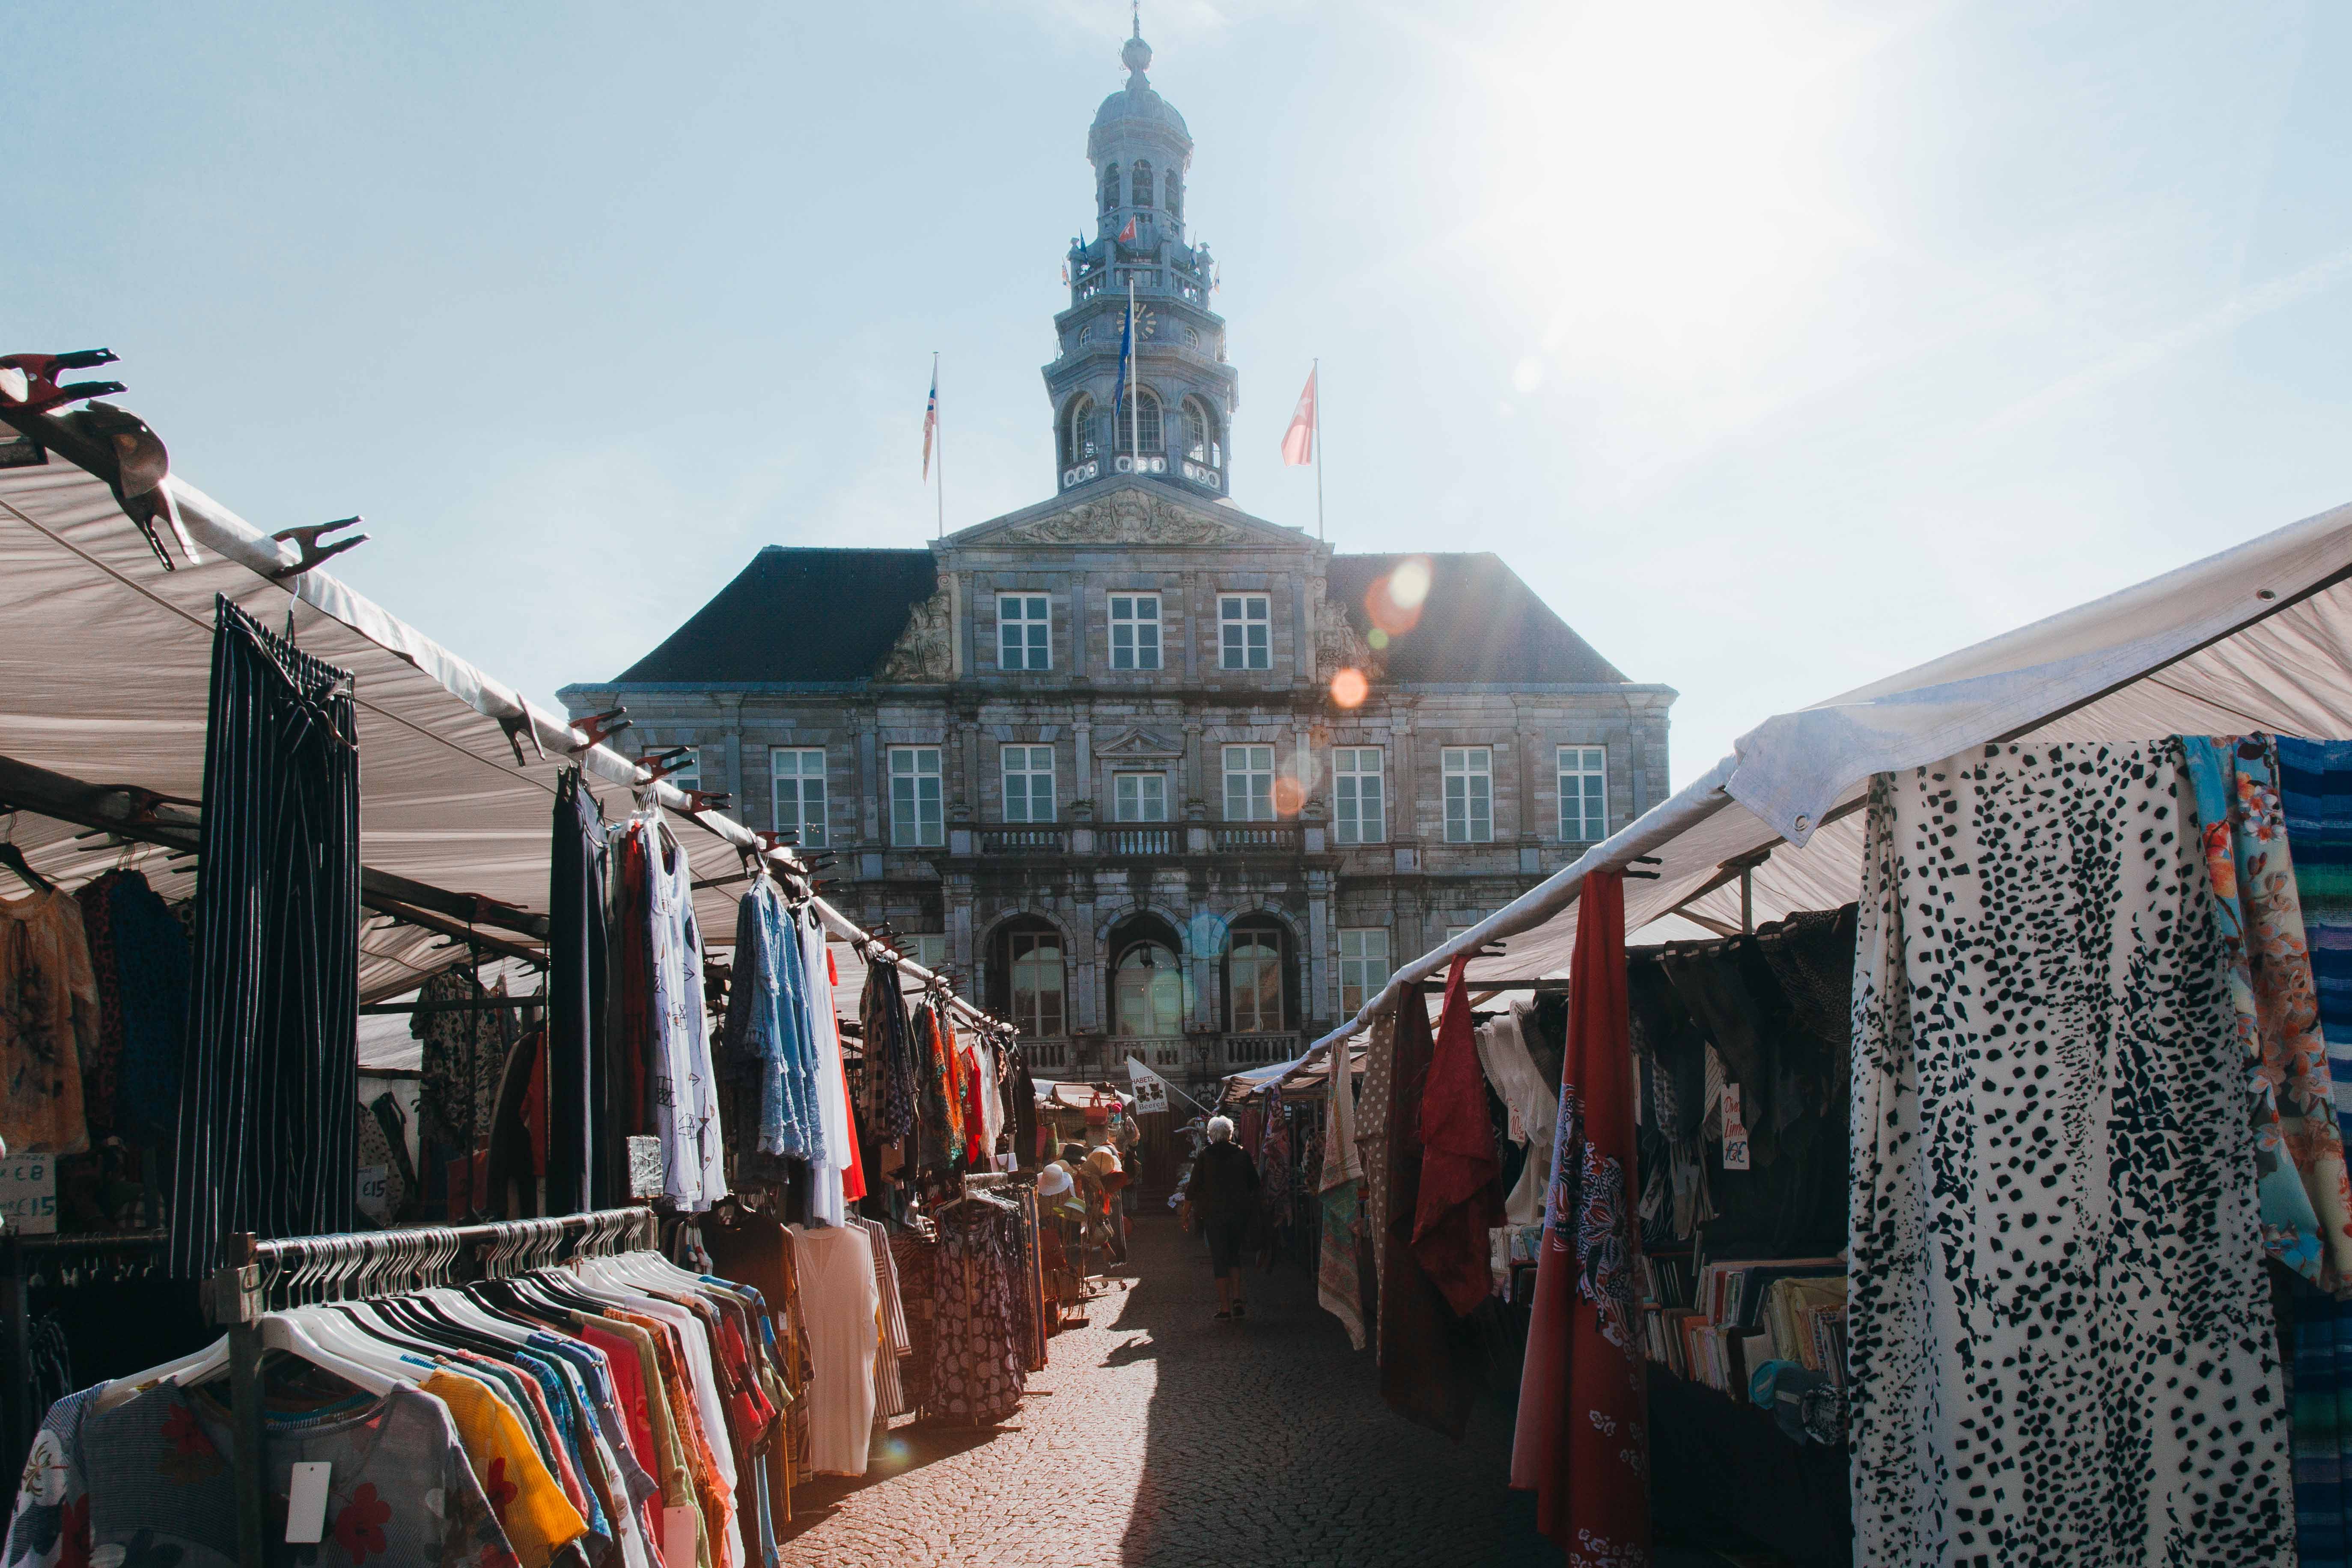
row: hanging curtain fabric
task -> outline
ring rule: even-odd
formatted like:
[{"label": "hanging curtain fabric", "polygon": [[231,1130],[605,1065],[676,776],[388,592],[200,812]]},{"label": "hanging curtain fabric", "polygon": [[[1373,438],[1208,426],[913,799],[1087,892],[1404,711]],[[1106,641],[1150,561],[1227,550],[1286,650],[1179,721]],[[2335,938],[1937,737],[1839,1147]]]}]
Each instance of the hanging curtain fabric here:
[{"label": "hanging curtain fabric", "polygon": [[1869,806],[1856,968],[1849,1338],[1851,1474],[1857,1563],[2000,1562],[2128,1568],[2158,1563],[2291,1564],[2294,1560],[2287,1429],[2262,1247],[2242,1058],[2178,741],[1996,746],[1874,781]]},{"label": "hanging curtain fabric", "polygon": [[548,1026],[545,1052],[548,1106],[546,1191],[549,1212],[559,1215],[626,1203],[626,1192],[610,1192],[609,1172],[590,1159],[600,1137],[619,1138],[623,1130],[615,1118],[606,1043],[608,933],[605,927],[607,836],[600,807],[586,789],[578,768],[564,768],[559,778],[551,843]]},{"label": "hanging curtain fabric", "polygon": [[254,1231],[266,1237],[352,1230],[355,1221],[357,961],[359,934],[359,762],[352,678],[275,637],[224,596],[217,599],[205,762],[197,930],[171,1216],[173,1268],[184,1275],[216,1268],[227,1231]]},{"label": "hanging curtain fabric", "polygon": [[1423,999],[1417,987],[1406,987],[1397,1005],[1391,1081],[1383,1152],[1387,1164],[1387,1212],[1379,1244],[1382,1251],[1377,1324],[1381,1394],[1386,1404],[1408,1419],[1456,1438],[1464,1433],[1477,1390],[1477,1347],[1415,1257],[1413,1238],[1424,1155],[1418,1129],[1424,1086],[1434,1047]]},{"label": "hanging curtain fabric", "polygon": [[1589,875],[1580,896],[1567,1039],[1529,1337],[1522,1373],[1510,1478],[1513,1488],[1537,1491],[1538,1527],[1576,1563],[1630,1568],[1651,1562],[1645,1355],[1635,1341],[1631,1178],[1635,1167],[1632,1068],[1622,875],[1605,872]]}]

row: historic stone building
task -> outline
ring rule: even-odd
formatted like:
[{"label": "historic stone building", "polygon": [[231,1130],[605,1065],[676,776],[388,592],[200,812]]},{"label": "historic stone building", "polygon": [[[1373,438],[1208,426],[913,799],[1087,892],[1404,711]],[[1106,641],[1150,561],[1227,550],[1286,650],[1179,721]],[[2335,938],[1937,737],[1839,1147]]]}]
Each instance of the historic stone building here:
[{"label": "historic stone building", "polygon": [[[1628,681],[1493,554],[1355,555],[1242,511],[1229,498],[1229,422],[1238,400],[1207,248],[1184,240],[1189,132],[1143,76],[1151,53],[1139,37],[1126,44],[1129,83],[1104,101],[1087,138],[1100,213],[1096,238],[1072,244],[1070,307],[1056,318],[1058,357],[1044,370],[1055,431],[1055,498],[914,550],[767,548],[679,630],[615,679],[565,689],[574,716],[626,703],[644,749],[694,745],[700,787],[731,792],[739,818],[835,856],[831,895],[861,921],[888,921],[1024,1032],[1040,1075],[1109,1072],[1131,1051],[1182,1082],[1286,1058],[1383,981],[1389,966],[1481,918],[1667,794],[1667,687]],[[1132,290],[1137,385],[1122,398],[1118,366]]]}]

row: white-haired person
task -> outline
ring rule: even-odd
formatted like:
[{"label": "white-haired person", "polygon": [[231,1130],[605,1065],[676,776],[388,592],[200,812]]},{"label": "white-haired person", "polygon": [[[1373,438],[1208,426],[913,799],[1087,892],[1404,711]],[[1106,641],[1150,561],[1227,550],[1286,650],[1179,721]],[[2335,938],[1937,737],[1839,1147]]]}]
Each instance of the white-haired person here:
[{"label": "white-haired person", "polygon": [[1215,1319],[1227,1320],[1247,1315],[1242,1283],[1241,1261],[1256,1205],[1258,1178],[1250,1156],[1234,1142],[1234,1123],[1222,1114],[1210,1119],[1205,1129],[1208,1141],[1196,1160],[1187,1186],[1187,1198],[1207,1240],[1217,1289],[1219,1307]]}]

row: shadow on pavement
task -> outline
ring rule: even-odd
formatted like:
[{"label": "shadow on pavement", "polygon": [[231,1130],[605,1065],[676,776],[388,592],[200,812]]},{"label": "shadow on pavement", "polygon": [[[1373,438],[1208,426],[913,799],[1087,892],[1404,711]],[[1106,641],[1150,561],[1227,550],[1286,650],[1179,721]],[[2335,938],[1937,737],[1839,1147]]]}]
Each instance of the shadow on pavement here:
[{"label": "shadow on pavement", "polygon": [[1402,1420],[1381,1403],[1370,1351],[1353,1351],[1338,1321],[1315,1304],[1313,1282],[1293,1265],[1246,1273],[1247,1319],[1215,1322],[1215,1295],[1204,1248],[1170,1219],[1152,1216],[1136,1225],[1130,1256],[1138,1279],[1112,1328],[1128,1338],[1106,1360],[1156,1362],[1157,1386],[1148,1406],[1144,1473],[1121,1539],[1121,1563],[1132,1568],[1187,1568],[1193,1564],[1465,1565],[1558,1563],[1559,1554],[1519,1522],[1530,1513],[1507,1492],[1510,1418],[1496,1400],[1483,1402],[1460,1444]]}]

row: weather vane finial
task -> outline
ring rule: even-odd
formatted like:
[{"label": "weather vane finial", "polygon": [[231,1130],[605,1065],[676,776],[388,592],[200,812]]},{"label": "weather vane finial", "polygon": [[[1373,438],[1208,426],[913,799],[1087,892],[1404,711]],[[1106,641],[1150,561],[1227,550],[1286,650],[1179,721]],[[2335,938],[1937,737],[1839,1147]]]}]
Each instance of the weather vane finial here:
[{"label": "weather vane finial", "polygon": [[1139,0],[1131,0],[1131,7],[1132,37],[1140,39],[1139,23]]}]

